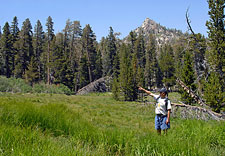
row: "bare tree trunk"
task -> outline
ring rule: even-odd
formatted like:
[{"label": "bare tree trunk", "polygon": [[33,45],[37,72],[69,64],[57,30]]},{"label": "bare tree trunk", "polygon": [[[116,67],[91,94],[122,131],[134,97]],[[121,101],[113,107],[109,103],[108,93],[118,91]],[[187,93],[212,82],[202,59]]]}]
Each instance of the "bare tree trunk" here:
[{"label": "bare tree trunk", "polygon": [[209,108],[208,107],[199,96],[198,96],[188,87],[180,80],[177,78],[177,80],[176,80],[181,86],[188,94],[191,98],[192,97],[199,105]]}]

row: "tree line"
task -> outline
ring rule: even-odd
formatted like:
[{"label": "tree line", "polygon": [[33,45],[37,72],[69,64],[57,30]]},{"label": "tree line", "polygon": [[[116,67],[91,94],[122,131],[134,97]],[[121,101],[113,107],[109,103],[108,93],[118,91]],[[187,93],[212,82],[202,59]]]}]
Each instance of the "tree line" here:
[{"label": "tree line", "polygon": [[206,23],[208,30],[208,39],[200,34],[185,34],[180,36],[180,39],[173,43],[167,43],[158,47],[154,34],[150,34],[146,36],[141,33],[130,32],[127,38],[120,40],[111,26],[109,29],[109,34],[97,43],[95,34],[89,24],[82,28],[79,21],[75,21],[67,20],[65,27],[61,32],[54,33],[54,22],[50,15],[46,21],[44,29],[39,19],[33,29],[28,17],[24,22],[19,30],[17,17],[14,17],[11,23],[6,22],[0,34],[0,74],[8,77],[24,78],[31,86],[35,83],[44,82],[47,84],[63,84],[69,87],[72,91],[76,92],[81,88],[94,81],[102,77],[107,76],[112,77],[111,89],[115,98],[130,101],[138,99],[138,86],[142,86],[152,90],[163,86],[172,90],[179,90],[182,94],[182,98],[185,103],[190,104],[195,102],[181,88],[177,88],[176,82],[176,78],[180,79],[189,87],[200,96],[204,98],[213,109],[218,112],[223,108],[224,101],[225,43],[224,14],[224,0],[209,0],[209,14],[210,18]]}]

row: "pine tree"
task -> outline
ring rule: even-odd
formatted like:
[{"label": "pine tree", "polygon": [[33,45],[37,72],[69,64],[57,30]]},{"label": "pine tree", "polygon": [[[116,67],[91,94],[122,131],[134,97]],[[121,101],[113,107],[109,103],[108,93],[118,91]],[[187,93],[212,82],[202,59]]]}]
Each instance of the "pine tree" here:
[{"label": "pine tree", "polygon": [[43,28],[40,21],[38,20],[34,28],[34,35],[33,39],[34,55],[36,61],[37,61],[39,77],[38,79],[40,80],[43,79],[44,72],[43,65],[44,67],[42,60],[41,62],[41,57],[44,50],[44,35]]},{"label": "pine tree", "polygon": [[90,83],[90,79],[88,78],[90,78],[88,70],[88,64],[87,66],[88,62],[87,57],[86,55],[88,54],[84,53],[81,58],[80,60],[79,67],[78,72],[79,70],[78,75],[79,73],[78,77],[79,75],[79,81],[77,85],[78,85],[78,88],[81,88],[85,86]]},{"label": "pine tree", "polygon": [[2,36],[1,27],[0,25],[0,75],[3,75],[4,71],[3,69],[4,63],[3,55],[2,50],[2,45],[1,40]]},{"label": "pine tree", "polygon": [[[188,87],[193,91],[196,91],[195,79],[195,75],[193,67],[193,57],[192,57],[190,52],[188,51],[186,51],[184,58],[184,63],[182,69],[181,75],[181,79],[185,84]],[[182,90],[181,99],[182,97],[182,99],[185,103],[190,105],[193,104],[194,100],[194,99],[190,97],[186,91]]]},{"label": "pine tree", "polygon": [[219,76],[217,72],[211,72],[209,78],[208,77],[208,81],[205,85],[205,87],[204,98],[206,99],[206,103],[211,107],[213,108],[213,111],[217,112],[221,112],[220,111],[222,107],[222,105],[221,104],[225,102],[225,94],[222,90],[221,79],[220,81]]},{"label": "pine tree", "polygon": [[1,25],[0,28],[0,39],[1,41],[2,34]]},{"label": "pine tree", "polygon": [[74,81],[74,75],[72,69],[70,67],[70,60],[64,60],[64,63],[63,61],[61,69],[62,73],[61,72],[62,78],[61,83],[62,83],[72,90],[74,86],[73,81],[74,83],[73,79]]},{"label": "pine tree", "polygon": [[204,97],[206,101],[215,111],[219,112],[221,108],[222,103],[224,103],[225,91],[225,29],[224,25],[225,25],[224,15],[225,1],[223,0],[208,0],[209,7],[209,11],[208,13],[210,17],[209,21],[205,22],[208,29],[208,36],[209,40],[208,44],[209,48],[206,52],[207,60],[210,65],[210,75],[208,79],[206,81],[206,88],[204,93]]},{"label": "pine tree", "polygon": [[54,34],[53,24],[54,24],[50,15],[47,19],[46,28],[47,26],[47,37],[46,35],[47,39],[47,84],[50,84],[50,71],[51,73],[50,65],[51,47],[50,49],[51,45],[51,41],[53,40]]},{"label": "pine tree", "polygon": [[137,76],[133,74],[137,71],[136,70],[132,68],[138,64],[134,63],[138,61],[134,57],[133,61],[131,61],[131,57],[129,51],[130,53],[130,49],[124,44],[121,46],[120,53],[120,68],[119,83],[121,90],[121,92],[123,96],[125,101],[133,101],[137,99],[137,85],[135,81],[135,78]]},{"label": "pine tree", "polygon": [[130,45],[131,53],[135,52],[134,51],[135,43],[137,39],[137,34],[135,32],[131,31],[129,34],[128,39]]},{"label": "pine tree", "polygon": [[51,43],[52,43],[52,45],[53,49],[51,49],[55,52],[52,55],[52,62],[54,62],[52,66],[52,68],[54,75],[55,78],[54,83],[56,84],[63,83],[64,77],[65,77],[64,68],[63,69],[64,65],[62,65],[66,62],[66,58],[64,54],[64,47],[63,34],[61,33],[57,33],[53,39]]},{"label": "pine tree", "polygon": [[103,52],[105,52],[103,56],[104,56],[103,61],[103,76],[107,75],[110,76],[112,75],[114,71],[112,70],[114,69],[113,66],[114,59],[116,55],[117,52],[116,41],[112,27],[110,27],[109,34],[106,39],[106,50]]},{"label": "pine tree", "polygon": [[129,94],[130,90],[129,81],[131,81],[130,75],[130,71],[131,65],[129,57],[128,49],[124,43],[121,47],[120,52],[120,69],[119,82],[121,89],[121,91],[125,101],[127,101],[131,98],[129,98]]},{"label": "pine tree", "polygon": [[81,52],[82,46],[81,39],[82,31],[81,26],[79,21],[74,21],[72,25],[71,24],[72,29],[71,27],[72,32],[72,36],[70,40],[70,55],[71,67],[73,71],[73,73],[77,72],[79,61],[80,55],[81,57]]},{"label": "pine tree", "polygon": [[155,39],[153,35],[150,35],[149,38],[149,43],[147,45],[145,57],[146,61],[144,74],[145,80],[145,86],[149,88],[152,88],[153,86],[157,86],[157,79],[158,65],[156,57],[156,43]]},{"label": "pine tree", "polygon": [[64,43],[63,42],[64,50],[64,54],[68,60],[69,58],[70,60],[71,54],[70,50],[71,50],[70,46],[70,42],[72,39],[72,23],[69,18],[66,22],[66,25],[64,29],[63,28],[64,37],[64,41],[63,39]]},{"label": "pine tree", "polygon": [[29,19],[26,19],[23,23],[22,29],[21,30],[19,34],[20,37],[18,41],[14,44],[18,51],[15,57],[15,68],[14,72],[15,76],[21,78],[24,76],[25,72],[27,69],[28,65],[30,62],[31,58],[33,55],[32,37],[32,27]]},{"label": "pine tree", "polygon": [[96,40],[95,34],[93,32],[89,24],[83,29],[82,40],[82,45],[83,45],[82,49],[83,53],[82,55],[86,57],[87,63],[88,73],[89,79],[89,83],[97,79],[96,74],[95,76],[93,72],[96,68],[96,59],[97,53],[95,44]]},{"label": "pine tree", "polygon": [[137,54],[138,64],[139,67],[144,68],[146,63],[145,54],[145,47],[144,38],[142,34],[139,34],[139,35],[136,40],[134,44],[134,53],[135,53]]},{"label": "pine tree", "polygon": [[70,48],[71,56],[70,60],[71,62],[71,66],[73,73],[74,77],[73,82],[74,85],[73,90],[76,92],[78,90],[79,82],[79,74],[80,76],[78,69],[79,71],[79,65],[82,53],[82,44],[81,39],[82,31],[81,26],[79,21],[74,21],[72,25],[72,38],[70,42]]},{"label": "pine tree", "polygon": [[120,69],[120,65],[119,56],[119,52],[118,50],[114,58],[113,67],[113,72],[112,76],[118,78],[119,73]]},{"label": "pine tree", "polygon": [[210,49],[207,52],[208,58],[211,68],[221,76],[224,78],[225,74],[225,29],[224,24],[225,26],[225,19],[224,21],[225,15],[224,17],[225,0],[208,0],[209,7],[209,11],[208,13],[210,17],[209,21],[206,22],[206,25],[208,29],[209,45]]},{"label": "pine tree", "polygon": [[12,58],[13,56],[12,61],[13,61],[12,64],[12,69],[14,72],[15,66],[15,56],[18,52],[18,50],[15,46],[15,44],[18,40],[19,39],[19,35],[18,20],[16,16],[13,18],[13,21],[11,26],[12,42]]},{"label": "pine tree", "polygon": [[12,36],[10,32],[10,27],[8,23],[9,22],[6,22],[3,28],[3,34],[1,40],[2,49],[1,52],[2,50],[3,65],[1,71],[4,73],[0,73],[6,76],[8,78],[12,75],[13,65],[12,67],[13,63],[13,60],[14,56],[13,58],[12,47]]},{"label": "pine tree", "polygon": [[25,73],[25,78],[28,83],[30,83],[30,84],[32,87],[34,83],[38,81],[39,77],[38,64],[36,59],[33,55],[31,59],[31,60],[27,68],[28,68]]},{"label": "pine tree", "polygon": [[174,71],[175,71],[174,61],[174,57],[173,50],[171,46],[172,45],[164,45],[166,46],[162,47],[160,54],[159,61],[159,65],[161,70],[163,74],[163,81],[166,87],[168,88],[174,85],[175,83]]},{"label": "pine tree", "polygon": [[138,70],[141,68],[138,64],[138,55],[137,53],[133,53],[131,63],[131,75],[130,73],[131,79],[131,85],[130,83],[131,91],[130,96],[132,101],[135,101],[138,97],[138,88],[139,80],[140,80],[143,78],[138,76],[142,76],[139,72],[138,74]]},{"label": "pine tree", "polygon": [[93,71],[96,78],[97,79],[101,78],[103,74],[102,71],[102,59],[101,52],[99,51],[97,51],[96,60],[95,70]]},{"label": "pine tree", "polygon": [[112,91],[113,97],[115,100],[119,100],[120,91],[119,88],[119,84],[118,79],[119,78],[115,77],[113,79],[112,87]]}]

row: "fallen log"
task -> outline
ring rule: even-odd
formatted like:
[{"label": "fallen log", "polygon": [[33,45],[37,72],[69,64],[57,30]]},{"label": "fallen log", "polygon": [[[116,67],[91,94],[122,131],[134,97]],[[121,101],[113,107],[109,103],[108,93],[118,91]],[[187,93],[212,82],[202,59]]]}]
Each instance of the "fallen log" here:
[{"label": "fallen log", "polygon": [[[186,105],[186,104],[171,103],[172,107],[171,114],[172,117],[177,117],[187,119],[192,119],[203,120],[207,121],[208,120],[225,121],[225,114],[222,114],[214,112],[211,110],[197,106]],[[149,104],[155,104],[155,102],[145,102],[144,106],[148,105]]]},{"label": "fallen log", "polygon": [[197,106],[194,106],[183,104],[172,103],[172,116],[175,117],[188,118],[204,120],[215,120],[219,121],[221,120],[225,120],[225,115],[218,113],[214,112],[211,110]]}]

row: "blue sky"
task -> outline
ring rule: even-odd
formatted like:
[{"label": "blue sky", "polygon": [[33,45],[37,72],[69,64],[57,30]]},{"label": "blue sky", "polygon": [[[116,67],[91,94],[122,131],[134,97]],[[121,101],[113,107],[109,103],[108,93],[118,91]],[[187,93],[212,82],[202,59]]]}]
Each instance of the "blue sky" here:
[{"label": "blue sky", "polygon": [[189,9],[189,15],[192,27],[195,32],[207,36],[207,29],[205,25],[207,19],[209,19],[208,12],[208,5],[207,0],[0,0],[1,7],[0,12],[0,26],[3,27],[6,21],[11,24],[14,16],[18,17],[20,29],[23,22],[26,18],[30,18],[33,28],[39,18],[45,30],[46,29],[45,24],[48,16],[52,17],[54,24],[55,33],[60,32],[65,26],[66,20],[69,19],[72,21],[76,20],[80,21],[82,28],[89,23],[99,41],[103,36],[107,36],[109,32],[109,27],[112,26],[114,32],[120,32],[121,34],[120,39],[128,35],[130,31],[140,26],[145,19],[149,18],[168,28],[174,28],[187,32],[187,26],[185,17],[185,13],[188,7]]}]

